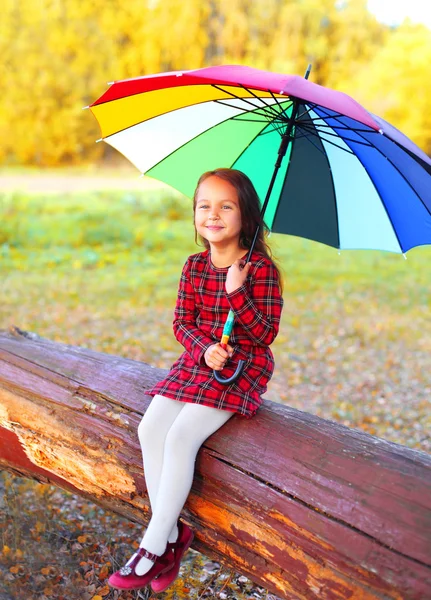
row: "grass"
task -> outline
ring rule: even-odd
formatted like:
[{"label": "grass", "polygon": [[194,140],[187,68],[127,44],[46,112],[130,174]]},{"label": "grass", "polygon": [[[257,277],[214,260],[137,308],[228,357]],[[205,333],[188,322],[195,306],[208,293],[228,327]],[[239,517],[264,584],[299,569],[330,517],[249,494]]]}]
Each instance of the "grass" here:
[{"label": "grass", "polygon": [[[0,194],[0,329],[15,325],[51,339],[127,357],[168,368],[181,350],[172,333],[172,315],[180,272],[187,255],[201,250],[194,243],[191,200],[159,190],[32,195],[12,192]],[[429,356],[431,335],[429,289],[431,248],[415,248],[406,256],[374,251],[337,251],[326,246],[290,236],[272,235],[269,240],[285,276],[285,305],[279,334],[273,345],[277,367],[266,397],[422,451],[431,452],[429,402],[430,389]],[[79,598],[85,600],[118,597],[106,585],[107,574],[123,563],[142,532],[138,526],[66,492],[4,473],[0,481],[3,488],[2,501],[0,571],[7,576],[2,585],[11,598]],[[191,553],[174,590],[157,597],[182,597],[271,598],[266,592],[197,553]],[[82,530],[83,520],[90,535],[87,539]]]}]

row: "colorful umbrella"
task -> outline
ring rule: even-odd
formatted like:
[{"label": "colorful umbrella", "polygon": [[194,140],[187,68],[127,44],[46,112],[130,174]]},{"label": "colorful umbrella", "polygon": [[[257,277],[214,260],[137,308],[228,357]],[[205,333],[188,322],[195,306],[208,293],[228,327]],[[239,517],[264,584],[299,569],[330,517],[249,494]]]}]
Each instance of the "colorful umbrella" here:
[{"label": "colorful umbrella", "polygon": [[[121,152],[144,174],[164,182],[192,198],[197,179],[202,173],[220,167],[240,169],[250,177],[260,197],[266,225],[274,232],[300,236],[342,249],[378,249],[403,253],[416,246],[431,243],[431,159],[410,140],[390,124],[368,111],[346,94],[317,85],[299,76],[277,74],[243,66],[227,65],[187,71],[165,73],[114,82],[108,90],[89,107],[99,123],[103,140]],[[234,320],[230,313],[222,342],[226,344]],[[218,381],[229,384],[238,374],[225,381],[215,371]]]}]

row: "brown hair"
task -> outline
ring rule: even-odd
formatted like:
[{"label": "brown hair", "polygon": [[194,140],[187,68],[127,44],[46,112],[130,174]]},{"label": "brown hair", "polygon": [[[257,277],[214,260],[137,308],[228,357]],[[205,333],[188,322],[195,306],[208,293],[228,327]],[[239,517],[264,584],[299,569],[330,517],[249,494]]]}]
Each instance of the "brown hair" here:
[{"label": "brown hair", "polygon": [[[200,184],[208,178],[212,176],[218,177],[234,186],[238,195],[242,224],[239,242],[241,248],[250,249],[254,237],[257,226],[261,226],[255,243],[254,249],[264,255],[272,261],[279,277],[279,282],[280,292],[283,293],[283,287],[282,276],[279,268],[274,259],[273,254],[265,239],[270,232],[261,215],[261,208],[259,197],[253,184],[248,176],[241,171],[235,169],[225,168],[219,168],[203,173],[199,179],[193,197],[193,210],[195,215],[197,195]],[[211,248],[208,240],[199,235],[199,239],[207,249]],[[198,243],[198,234],[195,226],[195,242]]]}]

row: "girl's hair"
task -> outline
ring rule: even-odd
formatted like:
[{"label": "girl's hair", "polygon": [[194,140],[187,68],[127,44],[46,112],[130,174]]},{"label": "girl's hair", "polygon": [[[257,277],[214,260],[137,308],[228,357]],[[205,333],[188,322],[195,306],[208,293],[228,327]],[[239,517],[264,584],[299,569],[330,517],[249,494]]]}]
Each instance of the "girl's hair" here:
[{"label": "girl's hair", "polygon": [[[247,175],[241,171],[235,169],[223,168],[219,168],[203,173],[199,179],[194,193],[193,202],[193,210],[195,215],[197,196],[200,184],[211,176],[215,176],[226,181],[235,187],[238,195],[242,224],[239,241],[240,247],[246,249],[250,248],[254,237],[257,226],[261,226],[255,244],[254,249],[264,255],[272,261],[279,277],[279,283],[281,294],[283,290],[282,276],[279,268],[274,259],[273,254],[265,239],[270,231],[266,225],[261,215],[261,207],[258,195],[253,184]],[[195,226],[195,242],[198,243],[198,237],[207,249],[211,248],[208,240],[199,235],[199,237]]]}]

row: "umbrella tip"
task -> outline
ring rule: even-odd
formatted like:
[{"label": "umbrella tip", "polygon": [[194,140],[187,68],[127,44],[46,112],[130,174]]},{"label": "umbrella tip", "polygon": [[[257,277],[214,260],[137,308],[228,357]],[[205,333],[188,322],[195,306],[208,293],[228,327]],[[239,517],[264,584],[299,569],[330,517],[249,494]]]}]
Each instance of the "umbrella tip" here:
[{"label": "umbrella tip", "polygon": [[180,77],[184,74],[181,72],[180,72],[176,74],[176,77]]},{"label": "umbrella tip", "polygon": [[405,253],[403,253],[403,256],[406,261],[407,259],[407,257]]},{"label": "umbrella tip", "polygon": [[379,129],[379,133],[382,135],[384,135],[384,133],[382,129]]},{"label": "umbrella tip", "polygon": [[104,140],[102,139],[104,138],[99,138],[101,139],[97,139],[96,142],[97,143],[98,143]]},{"label": "umbrella tip", "polygon": [[89,105],[87,106],[82,107],[83,110],[88,109],[89,109]]}]

